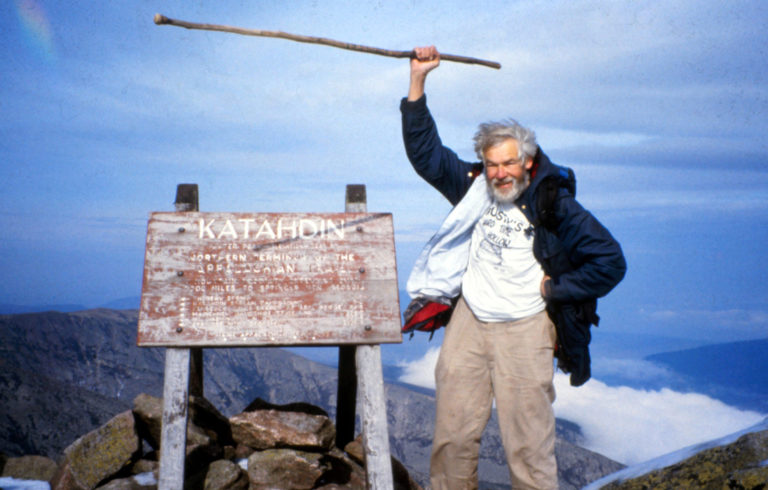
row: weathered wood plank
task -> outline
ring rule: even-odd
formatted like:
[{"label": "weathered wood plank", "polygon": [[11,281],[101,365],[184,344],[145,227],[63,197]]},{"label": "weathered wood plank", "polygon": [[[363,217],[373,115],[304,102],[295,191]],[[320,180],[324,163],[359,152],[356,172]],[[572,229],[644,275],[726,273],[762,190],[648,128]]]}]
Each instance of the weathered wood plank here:
[{"label": "weathered wood plank", "polygon": [[362,422],[363,441],[366,457],[366,468],[367,488],[376,490],[392,489],[394,484],[388,433],[386,410],[386,399],[384,391],[380,345],[361,345],[357,347],[356,356],[358,379],[358,392],[360,399]]},{"label": "weathered wood plank", "polygon": [[277,214],[215,213],[153,213],[148,227],[141,309],[139,319],[138,344],[144,346],[222,346],[371,344],[401,342],[399,310],[392,216],[387,213],[299,213]]},{"label": "weathered wood plank", "polygon": [[188,416],[188,394],[190,366],[190,349],[184,348],[167,348],[166,353],[164,381],[163,408],[158,489],[163,490],[180,489],[184,488],[184,475],[186,448],[186,432]]}]

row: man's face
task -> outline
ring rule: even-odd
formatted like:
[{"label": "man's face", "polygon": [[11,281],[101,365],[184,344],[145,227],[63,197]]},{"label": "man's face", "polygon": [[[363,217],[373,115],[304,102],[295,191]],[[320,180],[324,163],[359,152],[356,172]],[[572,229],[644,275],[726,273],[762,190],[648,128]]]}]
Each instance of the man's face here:
[{"label": "man's face", "polygon": [[484,160],[486,176],[489,188],[496,200],[503,203],[514,202],[528,186],[528,171],[531,167],[533,162],[529,157],[524,163],[518,157],[518,145],[516,140],[508,139],[497,145],[487,149],[484,153]]}]

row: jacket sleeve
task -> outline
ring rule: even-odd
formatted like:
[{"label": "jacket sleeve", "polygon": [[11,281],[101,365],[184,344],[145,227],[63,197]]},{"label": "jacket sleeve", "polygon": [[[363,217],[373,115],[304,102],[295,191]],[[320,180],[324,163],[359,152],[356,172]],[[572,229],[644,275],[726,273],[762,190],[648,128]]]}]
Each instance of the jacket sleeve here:
[{"label": "jacket sleeve", "polygon": [[412,102],[403,97],[400,107],[402,118],[402,127],[403,137],[406,153],[413,167],[418,174],[440,192],[454,205],[458,203],[467,191],[472,181],[470,174],[473,165],[460,159],[452,150],[442,145],[435,123],[426,105],[426,94],[418,100]]},{"label": "jacket sleeve", "polygon": [[626,272],[627,265],[620,245],[605,227],[588,211],[581,206],[571,195],[558,200],[557,208],[558,218],[562,217],[557,232],[558,241],[564,249],[565,254],[557,254],[568,258],[569,266],[563,273],[551,280],[547,299],[560,302],[588,301],[604,296],[614,288],[623,278]]}]

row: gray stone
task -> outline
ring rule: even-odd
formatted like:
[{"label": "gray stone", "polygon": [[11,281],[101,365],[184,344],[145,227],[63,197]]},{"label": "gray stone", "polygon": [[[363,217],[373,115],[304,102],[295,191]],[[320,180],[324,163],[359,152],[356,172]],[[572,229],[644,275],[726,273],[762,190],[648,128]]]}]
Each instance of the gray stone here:
[{"label": "gray stone", "polygon": [[192,425],[201,429],[207,436],[211,438],[212,442],[219,445],[231,445],[233,443],[229,421],[217,408],[204,397],[189,396],[189,419]]},{"label": "gray stone", "polygon": [[739,470],[738,470],[729,475],[727,479],[727,488],[732,489],[759,490],[763,490],[768,487],[768,466],[762,466]]},{"label": "gray stone", "polygon": [[231,461],[225,460],[220,460],[213,462],[209,467],[204,482],[204,490],[244,490],[248,488],[249,484],[249,479],[247,473],[239,466]]},{"label": "gray stone", "polygon": [[140,449],[140,442],[135,425],[134,417],[132,411],[126,411],[116,416],[101,427],[79,438],[65,450],[64,465],[54,480],[53,488],[95,488],[98,483],[110,477],[128,465],[134,458]]},{"label": "gray stone", "polygon": [[115,479],[110,481],[104,485],[97,487],[97,490],[148,490],[157,488],[157,484],[149,485],[143,485],[133,477]]},{"label": "gray stone", "polygon": [[54,477],[53,481],[50,483],[52,490],[89,490],[89,487],[85,487],[77,481],[72,471],[71,464],[65,461],[60,467],[58,472]]},{"label": "gray stone", "polygon": [[44,481],[51,481],[58,471],[58,464],[51,459],[43,456],[33,455],[14,458],[8,458],[4,465],[0,470],[0,475],[20,479]]},{"label": "gray stone", "polygon": [[291,489],[295,490],[312,489],[323,474],[332,469],[326,457],[320,453],[303,452],[290,449],[274,449],[254,452],[248,459],[248,473],[251,490],[282,489]]},{"label": "gray stone", "polygon": [[159,468],[159,464],[157,461],[145,459],[140,459],[134,463],[131,469],[131,473],[134,475],[140,474],[153,473],[157,479]]},{"label": "gray stone", "polygon": [[[212,405],[206,399],[197,397],[189,397],[189,419],[187,423],[187,446],[204,446],[221,443],[231,443],[232,437],[227,419]],[[154,448],[159,449],[162,431],[163,417],[163,399],[143,393],[133,399],[133,412],[136,416],[140,435]]]},{"label": "gray stone", "polygon": [[137,429],[142,438],[148,442],[154,449],[159,449],[161,436],[163,404],[161,398],[156,397],[143,393],[141,393],[133,399],[133,412],[136,419]]},{"label": "gray stone", "polygon": [[353,460],[345,453],[339,449],[334,447],[327,455],[327,460],[331,466],[331,470],[326,472],[316,483],[316,489],[330,490],[343,489],[361,489],[366,488],[366,475],[364,467]]},{"label": "gray stone", "polygon": [[[215,444],[232,444],[232,438],[228,420],[209,402],[205,398],[190,396],[189,401],[189,419],[187,429],[187,447],[204,446]],[[155,450],[160,447],[162,425],[163,399],[145,394],[140,394],[134,400],[133,410],[136,417],[140,434]]]},{"label": "gray stone", "polygon": [[[411,477],[408,471],[405,467],[398,459],[393,456],[391,460],[393,475],[393,483],[396,490],[421,490],[422,487]],[[355,463],[365,468],[365,454],[362,442],[362,435],[357,435],[359,436],[344,447],[344,451],[349,458]],[[365,475],[363,472],[363,481],[365,481]]]},{"label": "gray stone", "polygon": [[763,463],[768,460],[768,430],[743,435],[733,443],[702,450],[685,460],[651,472],[639,477],[611,483],[601,487],[607,489],[622,489],[630,490],[652,488],[710,488],[715,489],[725,488],[762,490],[768,487],[768,470]]},{"label": "gray stone", "polygon": [[297,412],[285,412],[277,410],[260,410],[238,414],[230,418],[233,438],[236,442],[256,449],[283,448],[294,448],[316,450],[327,450],[332,447],[335,436],[335,428],[329,417],[322,415],[313,415]]}]

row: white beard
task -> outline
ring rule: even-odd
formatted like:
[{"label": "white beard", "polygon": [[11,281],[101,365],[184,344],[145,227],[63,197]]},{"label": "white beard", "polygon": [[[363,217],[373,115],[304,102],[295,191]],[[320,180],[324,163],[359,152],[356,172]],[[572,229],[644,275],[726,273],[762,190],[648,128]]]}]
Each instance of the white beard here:
[{"label": "white beard", "polygon": [[519,180],[510,177],[501,182],[513,182],[513,187],[506,189],[500,189],[495,185],[498,181],[495,179],[487,181],[488,190],[492,198],[498,202],[503,204],[512,203],[517,200],[520,196],[528,187],[530,183],[530,177],[528,173],[525,173],[523,179]]}]

